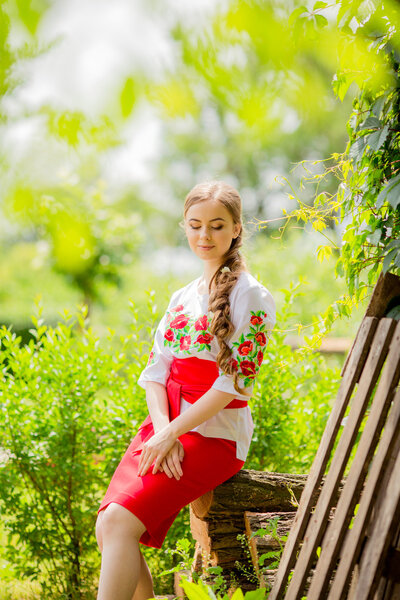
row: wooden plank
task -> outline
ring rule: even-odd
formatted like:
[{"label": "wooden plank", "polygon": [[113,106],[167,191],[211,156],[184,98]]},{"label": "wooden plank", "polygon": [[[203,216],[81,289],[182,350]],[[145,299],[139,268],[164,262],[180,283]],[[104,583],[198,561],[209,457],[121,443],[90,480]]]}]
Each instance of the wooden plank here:
[{"label": "wooden plank", "polygon": [[309,520],[308,526],[295,568],[285,596],[285,600],[296,600],[301,597],[311,565],[315,559],[316,552],[324,533],[330,509],[334,504],[340,481],[342,477],[372,392],[380,373],[385,359],[396,322],[391,319],[381,319],[374,337],[369,354],[362,373],[357,391],[353,400],[349,414],[338,443],[334,456],[315,509]]},{"label": "wooden plank", "polygon": [[[339,555],[343,541],[360,495],[370,462],[374,453],[390,407],[400,375],[400,322],[398,322],[396,330],[393,336],[387,358],[360,441],[342,492],[335,510],[335,515],[324,538],[319,559],[308,594],[308,600],[317,600],[324,596],[331,578],[333,568]],[[381,470],[383,461],[388,462],[387,447],[386,452],[383,456],[379,467]],[[349,560],[349,554],[341,555],[345,557],[345,563]],[[398,418],[396,425],[400,422]],[[378,459],[376,455],[374,462]]]},{"label": "wooden plank", "polygon": [[372,339],[379,320],[372,317],[366,317],[363,321],[358,331],[357,342],[350,353],[347,367],[341,382],[336,401],[331,412],[306,483],[289,537],[286,543],[275,579],[274,585],[269,596],[269,600],[277,600],[282,597],[287,583],[289,574],[296,560],[296,555],[306,529],[313,504],[313,499],[320,485],[334,443],[346,409],[360,372],[360,364],[364,365],[365,358],[369,351]]},{"label": "wooden plank", "polygon": [[393,538],[393,529],[397,528],[400,517],[400,452],[396,460],[386,492],[387,491],[384,501],[380,507],[372,530],[372,534],[364,547],[360,563],[360,573],[358,583],[355,592],[355,597],[359,600],[367,600],[373,597],[382,574],[387,553]]},{"label": "wooden plank", "polygon": [[372,511],[374,501],[382,484],[382,474],[387,469],[391,456],[397,456],[400,450],[400,388],[396,394],[377,452],[374,458],[355,518],[351,529],[347,532],[345,540],[341,550],[341,558],[328,598],[330,600],[344,597],[351,577],[354,566],[358,560]]},{"label": "wooden plank", "polygon": [[[373,317],[365,317],[360,324],[359,328],[344,362],[341,372],[341,376],[342,378],[350,363],[350,359],[353,353],[357,348],[360,349],[360,344],[362,344],[362,341],[365,330],[365,328],[369,326],[370,320]],[[358,369],[355,375],[357,381],[364,365],[369,349],[368,345],[363,345],[362,352],[357,354],[356,360],[357,360]],[[375,326],[376,326],[378,322],[376,319]]]}]

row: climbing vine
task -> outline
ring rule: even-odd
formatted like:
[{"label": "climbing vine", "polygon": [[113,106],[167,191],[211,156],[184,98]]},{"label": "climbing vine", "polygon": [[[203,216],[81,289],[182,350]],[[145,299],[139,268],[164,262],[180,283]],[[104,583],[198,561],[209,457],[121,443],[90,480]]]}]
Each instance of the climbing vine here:
[{"label": "climbing vine", "polygon": [[[336,45],[339,67],[333,79],[333,90],[340,100],[351,90],[357,89],[347,127],[349,138],[343,154],[335,154],[325,161],[316,161],[323,164],[323,171],[315,175],[310,165],[302,164],[306,171],[302,183],[313,182],[317,190],[312,207],[302,202],[296,190],[291,191],[298,204],[295,210],[284,214],[283,231],[293,219],[307,223],[326,237],[329,243],[319,247],[318,256],[321,260],[337,250],[336,274],[345,277],[350,295],[347,304],[343,299],[327,312],[328,321],[332,321],[334,311],[340,313],[345,306],[364,297],[381,272],[389,271],[400,274],[400,124],[399,120],[400,94],[399,64],[400,60],[400,5],[399,1],[385,2],[354,0],[341,0],[337,17],[338,36]],[[317,2],[312,11],[296,9],[297,21],[311,21],[317,12],[324,12],[329,6],[324,2]],[[339,224],[342,229],[342,244],[340,248],[329,238],[328,227]],[[323,190],[324,182],[333,175],[338,179],[338,189],[333,195]],[[327,21],[318,25],[324,28]]]}]

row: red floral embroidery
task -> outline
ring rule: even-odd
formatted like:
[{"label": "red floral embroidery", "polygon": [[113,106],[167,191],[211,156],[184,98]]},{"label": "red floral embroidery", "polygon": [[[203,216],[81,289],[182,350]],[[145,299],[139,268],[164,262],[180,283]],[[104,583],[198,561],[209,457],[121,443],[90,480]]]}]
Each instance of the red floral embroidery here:
[{"label": "red floral embroidery", "polygon": [[258,325],[263,323],[263,321],[262,317],[255,315],[253,315],[250,320],[250,322],[254,325]]},{"label": "red floral embroidery", "polygon": [[238,353],[243,356],[245,356],[249,354],[253,349],[253,342],[249,340],[241,343],[238,348]]},{"label": "red floral embroidery", "polygon": [[183,328],[186,326],[189,321],[188,317],[184,315],[179,315],[170,323],[170,327],[178,329]]},{"label": "red floral embroidery", "polygon": [[209,323],[207,315],[203,315],[202,317],[197,320],[194,324],[195,330],[198,331],[202,331],[207,329]]},{"label": "red floral embroidery", "polygon": [[240,368],[242,372],[246,377],[251,377],[249,378],[255,377],[256,373],[256,366],[254,362],[249,360],[245,360],[240,363]]},{"label": "red floral embroidery", "polygon": [[180,349],[183,350],[188,350],[190,347],[191,341],[191,337],[188,335],[180,338]]},{"label": "red floral embroidery", "polygon": [[204,344],[210,344],[211,340],[212,342],[213,337],[211,334],[207,333],[203,334],[200,334],[195,341],[195,343]]},{"label": "red floral embroidery", "polygon": [[263,353],[260,349],[257,354],[257,362],[260,367],[263,361]]},{"label": "red floral embroidery", "polygon": [[174,341],[175,337],[174,336],[174,332],[170,329],[169,329],[165,332],[164,337],[165,339],[170,342]]},{"label": "red floral embroidery", "polygon": [[238,369],[238,362],[237,360],[232,358],[230,361],[231,364],[234,370],[237,371]]},{"label": "red floral embroidery", "polygon": [[267,341],[266,336],[264,332],[259,332],[255,334],[255,340],[256,340],[258,345],[262,347],[266,345]]},{"label": "red floral embroidery", "polygon": [[151,351],[149,356],[148,363],[148,364],[153,360],[154,356],[154,352],[152,351]]},{"label": "red floral embroidery", "polygon": [[172,313],[173,312],[179,312],[183,310],[184,306],[181,304],[177,306],[170,309]]}]

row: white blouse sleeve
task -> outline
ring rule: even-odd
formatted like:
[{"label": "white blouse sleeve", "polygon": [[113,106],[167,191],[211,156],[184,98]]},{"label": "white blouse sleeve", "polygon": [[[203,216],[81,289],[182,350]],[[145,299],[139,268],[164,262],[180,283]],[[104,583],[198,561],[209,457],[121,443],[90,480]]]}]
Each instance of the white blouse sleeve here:
[{"label": "white blouse sleeve", "polygon": [[146,384],[148,381],[157,382],[165,385],[169,376],[171,364],[173,359],[173,355],[171,351],[165,344],[165,333],[167,329],[167,325],[168,311],[173,310],[177,303],[176,299],[177,291],[172,296],[166,311],[159,324],[155,333],[153,344],[149,357],[147,365],[141,373],[137,382],[142,388],[146,389]]},{"label": "white blouse sleeve", "polygon": [[233,376],[224,374],[220,369],[219,374],[212,387],[218,390],[234,394],[239,398],[251,395],[255,379],[259,371],[270,335],[276,321],[275,310],[275,303],[271,294],[265,287],[258,285],[242,289],[231,301],[231,309],[232,321],[235,326],[235,330],[229,342],[232,352],[232,362],[239,375],[238,382],[240,387],[245,389],[242,395],[238,394],[233,385]]}]

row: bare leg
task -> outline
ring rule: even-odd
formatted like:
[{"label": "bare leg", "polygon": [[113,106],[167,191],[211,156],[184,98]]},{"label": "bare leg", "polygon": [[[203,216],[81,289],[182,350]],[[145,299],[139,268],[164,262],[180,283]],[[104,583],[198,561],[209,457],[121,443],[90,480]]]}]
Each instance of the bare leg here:
[{"label": "bare leg", "polygon": [[111,503],[103,512],[96,526],[96,533],[99,544],[102,548],[102,558],[98,593],[97,600],[131,600],[139,582],[141,571],[145,573],[139,547],[139,540],[145,529],[143,523],[127,509],[115,503]]},{"label": "bare leg", "polygon": [[151,574],[148,566],[141,552],[140,554],[141,560],[140,577],[134,594],[132,600],[147,600],[154,597],[153,582]]}]

